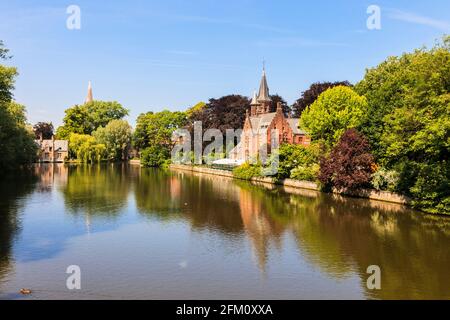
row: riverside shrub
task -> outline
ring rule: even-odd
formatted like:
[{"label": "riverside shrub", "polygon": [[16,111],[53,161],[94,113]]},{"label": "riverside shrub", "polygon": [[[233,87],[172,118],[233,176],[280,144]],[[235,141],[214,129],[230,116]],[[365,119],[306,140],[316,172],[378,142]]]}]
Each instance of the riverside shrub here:
[{"label": "riverside shrub", "polygon": [[246,180],[250,180],[251,178],[261,176],[261,165],[259,164],[253,165],[247,162],[244,163],[233,170],[233,175],[237,178],[243,179]]},{"label": "riverside shrub", "polygon": [[371,177],[375,167],[374,160],[369,148],[369,144],[366,138],[355,129],[348,129],[342,136],[337,144],[332,150],[329,156],[322,159],[320,166],[320,170],[318,178],[327,191],[333,187],[344,191],[370,187]]},{"label": "riverside shrub", "polygon": [[167,161],[170,160],[170,152],[165,148],[163,148],[159,146],[152,146],[145,148],[141,153],[141,164],[146,167],[162,167],[165,165],[167,165]]},{"label": "riverside shrub", "polygon": [[293,179],[314,181],[317,170],[319,159],[319,149],[317,145],[313,145],[306,147],[301,145],[287,144],[282,144],[278,150],[279,160],[279,166],[277,176],[278,179],[292,178]]}]

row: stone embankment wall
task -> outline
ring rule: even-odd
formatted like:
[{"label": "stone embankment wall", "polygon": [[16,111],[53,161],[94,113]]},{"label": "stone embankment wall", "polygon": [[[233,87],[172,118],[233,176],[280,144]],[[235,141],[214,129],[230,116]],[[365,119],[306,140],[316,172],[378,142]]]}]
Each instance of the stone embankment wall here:
[{"label": "stone embankment wall", "polygon": [[[404,196],[395,193],[384,191],[380,191],[370,189],[366,189],[345,194],[354,197],[367,198],[373,200],[384,201],[393,203],[404,204],[406,205],[410,203],[410,199]],[[282,185],[287,192],[293,189],[302,189],[320,191],[319,187],[316,183],[307,181],[302,181],[290,179],[286,179],[282,181],[276,181],[275,179],[268,177],[258,177],[253,179],[250,181],[257,183]],[[169,166],[171,169],[195,172],[199,173],[223,176],[233,178],[235,178],[231,171],[222,170],[205,167],[184,165],[177,165],[173,164]],[[334,190],[334,193],[343,194],[337,190]]]}]

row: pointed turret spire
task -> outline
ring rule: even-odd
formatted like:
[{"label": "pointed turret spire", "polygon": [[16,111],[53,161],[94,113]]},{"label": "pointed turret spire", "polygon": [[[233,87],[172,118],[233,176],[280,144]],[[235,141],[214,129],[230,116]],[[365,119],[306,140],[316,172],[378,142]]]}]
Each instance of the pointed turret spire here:
[{"label": "pointed turret spire", "polygon": [[254,91],[253,97],[251,101],[251,105],[250,103],[251,107],[253,105],[258,105],[259,103],[258,104],[258,99],[256,91]]},{"label": "pointed turret spire", "polygon": [[89,81],[88,84],[88,91],[87,96],[85,102],[86,103],[92,102],[93,101],[93,97],[92,90],[91,81]]},{"label": "pointed turret spire", "polygon": [[266,102],[270,101],[269,93],[269,89],[267,83],[265,70],[265,66],[263,66],[263,72],[260,84],[258,97],[258,101],[261,102]]}]

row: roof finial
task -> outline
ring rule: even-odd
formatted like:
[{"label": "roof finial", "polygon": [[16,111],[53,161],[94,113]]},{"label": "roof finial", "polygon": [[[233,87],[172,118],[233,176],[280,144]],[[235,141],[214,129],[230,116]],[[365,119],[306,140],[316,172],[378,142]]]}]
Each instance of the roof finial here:
[{"label": "roof finial", "polygon": [[262,60],[263,66],[263,73],[265,73],[265,64],[266,62],[264,58],[263,57],[263,62]]}]

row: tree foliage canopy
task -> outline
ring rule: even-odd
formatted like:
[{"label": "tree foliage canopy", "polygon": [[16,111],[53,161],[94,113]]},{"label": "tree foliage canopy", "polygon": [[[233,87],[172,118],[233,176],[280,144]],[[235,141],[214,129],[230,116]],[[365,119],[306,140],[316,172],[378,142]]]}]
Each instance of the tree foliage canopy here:
[{"label": "tree foliage canopy", "polygon": [[[300,145],[286,144],[282,144],[279,148],[278,152],[279,160],[279,166],[277,175],[278,179],[293,178],[293,173],[297,172],[297,175],[301,169],[305,173],[309,170],[311,172],[308,179],[304,178],[300,180],[314,180],[315,177],[311,177],[313,174],[314,168],[318,164],[320,151],[317,145],[312,145],[308,147]],[[306,176],[306,174],[302,175]]]},{"label": "tree foliage canopy", "polygon": [[186,114],[188,118],[192,116],[195,113],[203,112],[201,111],[205,108],[206,104],[206,103],[202,101],[200,102],[199,102],[193,106],[187,109]]},{"label": "tree foliage canopy", "polygon": [[412,53],[406,53],[399,57],[391,57],[376,67],[368,70],[364,78],[355,88],[359,93],[365,95],[368,100],[367,118],[362,128],[363,132],[371,139],[377,159],[384,164],[396,162],[398,158],[406,156],[410,159],[422,160],[424,157],[428,159],[442,159],[447,157],[450,145],[449,135],[450,123],[450,36],[439,45],[430,50],[424,49],[417,50]]},{"label": "tree foliage canopy", "polygon": [[107,159],[115,161],[120,160],[126,160],[128,151],[131,143],[131,127],[126,120],[111,120],[105,127],[101,127],[92,133],[98,143],[102,144],[106,147],[106,151]]},{"label": "tree foliage canopy", "polygon": [[228,95],[217,99],[210,99],[208,103],[202,108],[200,112],[197,112],[191,115],[190,120],[191,127],[194,121],[201,121],[203,130],[210,129],[219,129],[224,135],[227,129],[237,129],[242,128],[245,118],[246,112],[250,107],[250,100],[246,97],[239,95]]},{"label": "tree foliage canopy", "polygon": [[304,111],[300,119],[301,126],[305,128],[311,136],[313,140],[323,142],[327,147],[331,147],[337,142],[344,131],[350,128],[358,127],[362,123],[367,107],[367,101],[365,97],[359,95],[350,88],[345,86],[338,86],[327,90],[320,95],[317,100]]},{"label": "tree foliage canopy", "polygon": [[65,116],[63,120],[64,124],[57,129],[57,136],[61,139],[67,139],[71,133],[86,134],[90,134],[100,127],[105,127],[110,121],[122,119],[124,116],[128,115],[128,110],[124,108],[121,104],[115,101],[110,102],[106,101],[93,101],[82,105],[76,105],[65,110]]},{"label": "tree foliage canopy", "polygon": [[69,148],[72,155],[71,157],[77,159],[82,162],[89,162],[87,163],[99,162],[105,157],[106,153],[106,145],[98,143],[96,139],[92,136],[83,134],[71,133],[69,137]]},{"label": "tree foliage canopy", "polygon": [[302,112],[309,106],[316,101],[319,96],[325,91],[331,88],[338,86],[347,86],[351,87],[350,82],[346,81],[339,82],[318,82],[314,83],[306,90],[301,93],[301,97],[292,105],[292,111],[293,117],[297,118],[301,116]]},{"label": "tree foliage canopy", "polygon": [[291,114],[291,109],[289,105],[287,103],[280,95],[276,94],[274,95],[270,95],[270,100],[271,98],[269,110],[271,112],[275,112],[277,108],[278,102],[282,103],[281,104],[284,115],[287,116]]},{"label": "tree foliage canopy", "polygon": [[[7,170],[23,164],[28,164],[35,160],[37,152],[37,147],[33,140],[34,135],[31,129],[26,122],[26,112],[25,107],[17,103],[12,100],[15,80],[17,73],[16,68],[0,65],[0,149],[2,152],[0,159],[0,173],[4,173]],[[0,41],[0,59],[4,59],[8,58],[8,50],[2,46],[4,42]]]},{"label": "tree foliage canopy", "polygon": [[378,163],[387,168],[396,170],[401,175],[397,190],[413,197],[416,205],[430,212],[450,213],[450,166],[449,162],[450,144],[450,37],[445,37],[443,42],[430,49],[425,48],[397,57],[391,57],[376,67],[367,71],[363,80],[356,85],[356,90],[368,98],[367,118],[360,128],[370,140]]},{"label": "tree foliage canopy", "polygon": [[133,137],[133,144],[138,149],[143,149],[152,145],[156,145],[167,148],[171,148],[173,146],[172,135],[175,130],[182,127],[186,124],[187,118],[185,113],[180,111],[172,112],[168,110],[154,113],[150,112],[139,115]]},{"label": "tree foliage canopy", "polygon": [[50,122],[37,122],[33,127],[33,129],[35,136],[36,139],[40,139],[41,135],[43,139],[51,139],[53,135],[54,131],[54,128],[52,123]]}]

